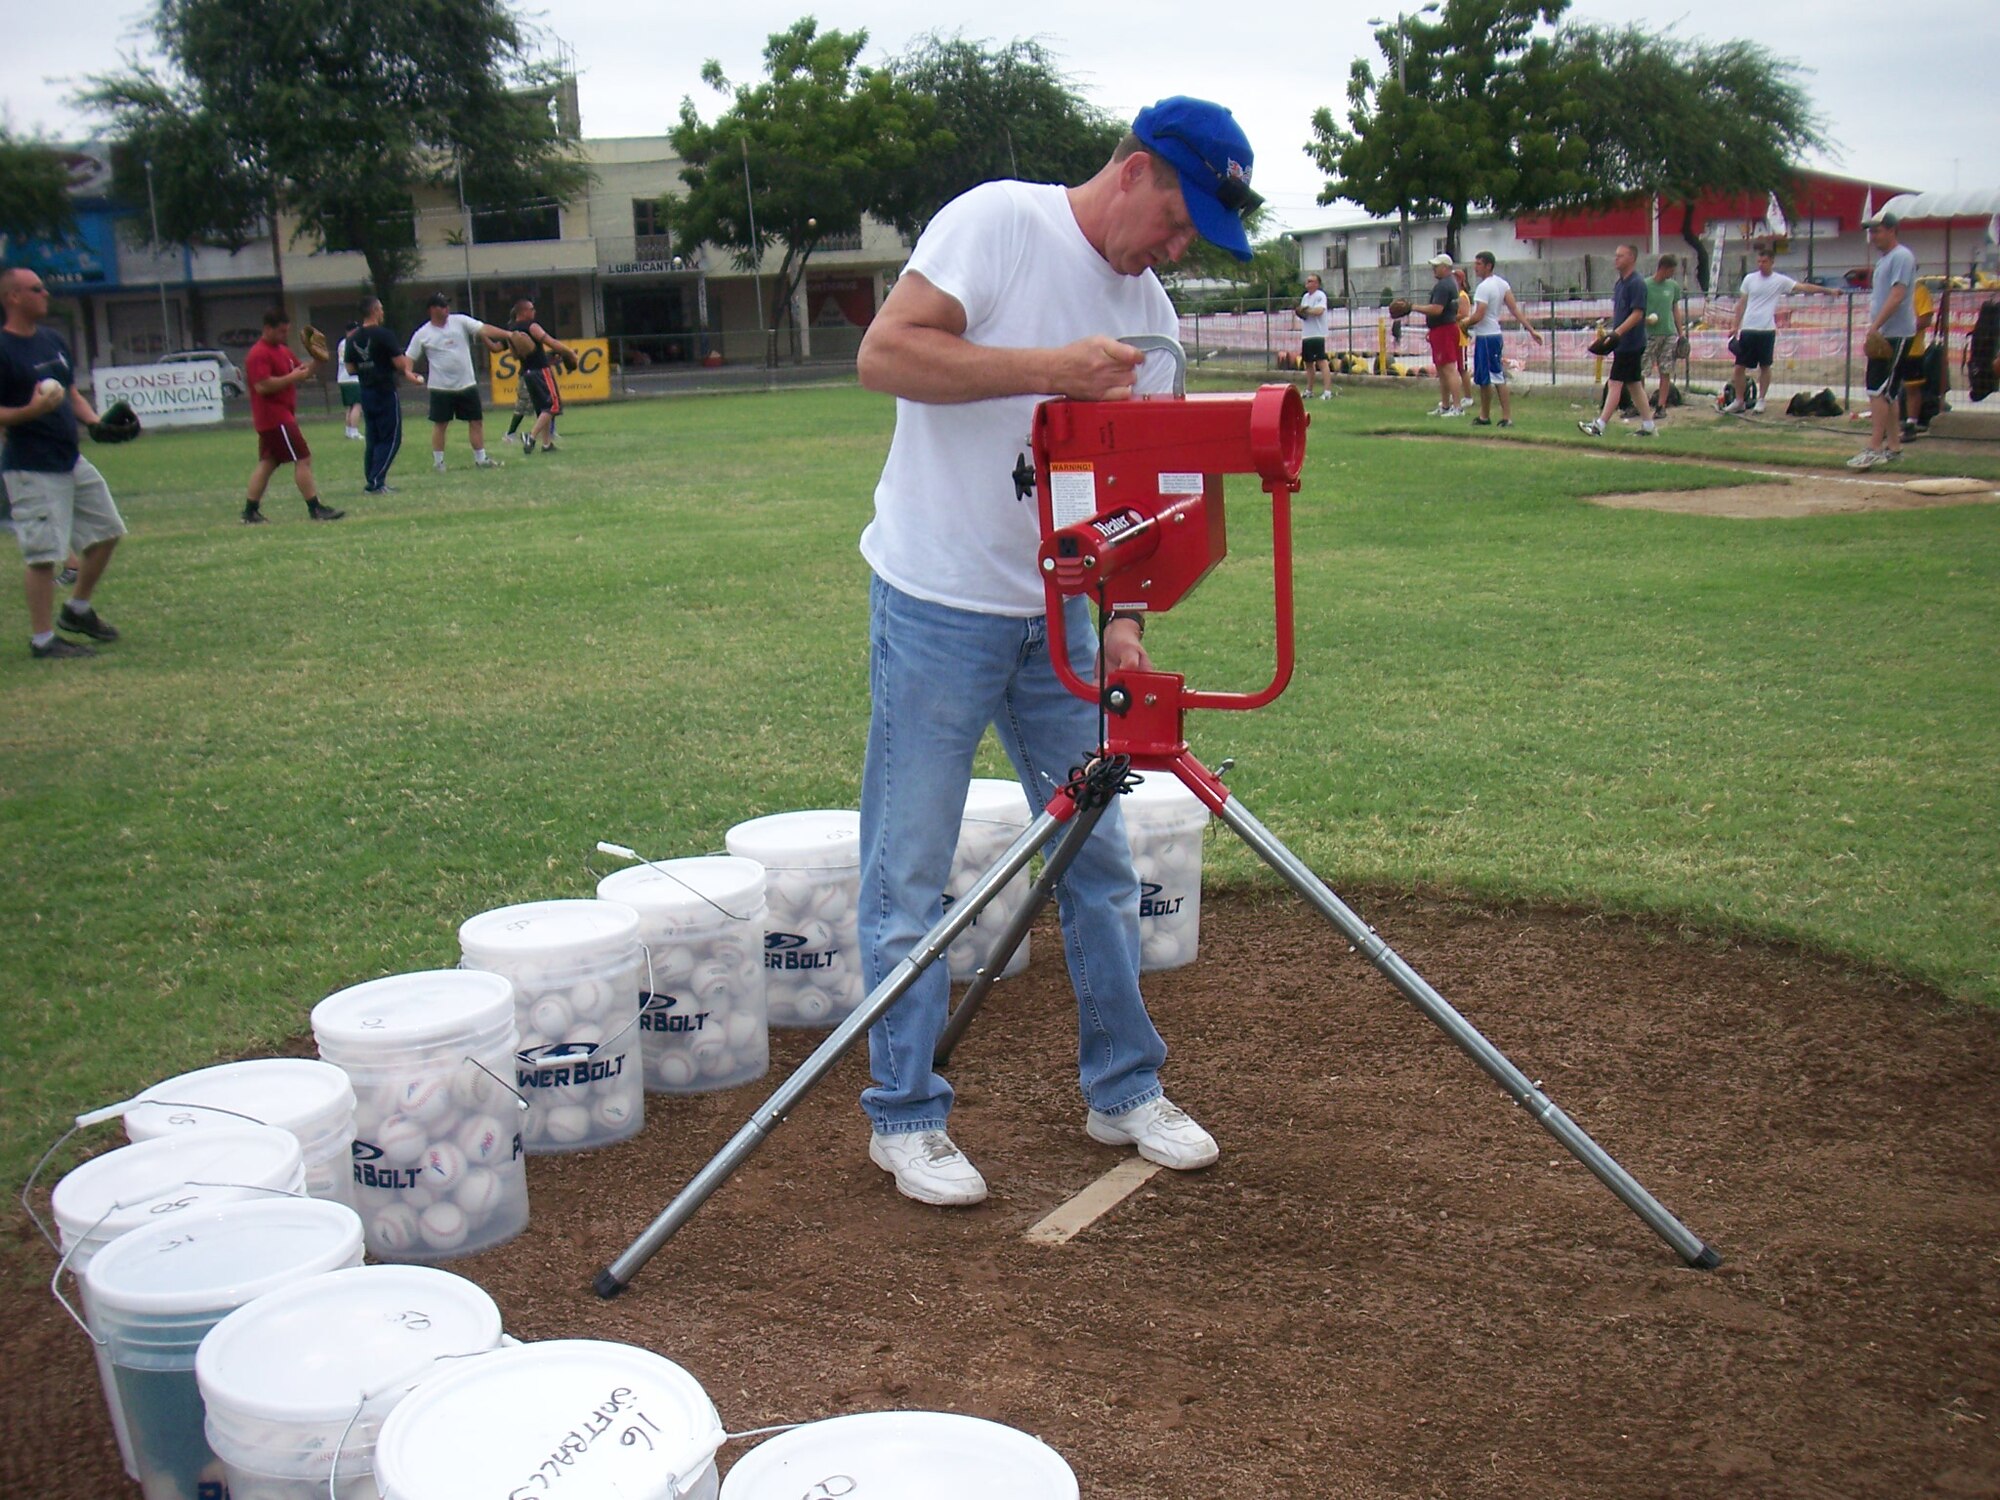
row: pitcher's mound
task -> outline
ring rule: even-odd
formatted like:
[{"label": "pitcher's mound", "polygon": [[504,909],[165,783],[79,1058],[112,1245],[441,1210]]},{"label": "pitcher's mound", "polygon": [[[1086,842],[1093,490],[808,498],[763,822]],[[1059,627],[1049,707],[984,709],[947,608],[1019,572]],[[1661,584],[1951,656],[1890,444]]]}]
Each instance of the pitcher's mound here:
[{"label": "pitcher's mound", "polygon": [[1616,508],[1639,508],[1738,519],[1780,519],[1881,510],[1905,510],[1938,506],[1989,503],[2000,500],[2000,484],[1986,480],[1955,478],[1924,479],[1907,482],[1880,480],[1865,476],[1847,477],[1807,475],[1794,479],[1709,489],[1612,494],[1592,497],[1593,503]]}]

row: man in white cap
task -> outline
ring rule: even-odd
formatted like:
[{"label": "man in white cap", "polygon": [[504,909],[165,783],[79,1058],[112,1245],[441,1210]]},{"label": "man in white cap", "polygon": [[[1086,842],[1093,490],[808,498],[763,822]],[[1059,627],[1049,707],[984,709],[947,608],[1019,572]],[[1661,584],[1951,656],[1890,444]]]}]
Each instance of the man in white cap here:
[{"label": "man in white cap", "polygon": [[1440,392],[1440,402],[1430,415],[1455,418],[1470,404],[1465,391],[1463,365],[1464,340],[1460,326],[1460,287],[1453,273],[1453,259],[1442,252],[1428,262],[1436,278],[1427,302],[1413,305],[1412,311],[1425,315],[1428,343]]},{"label": "man in white cap", "polygon": [[[1036,809],[1042,808],[1080,754],[1098,742],[1097,708],[1065,690],[1049,661],[1036,506],[1017,498],[1011,472],[1029,445],[1033,409],[1048,396],[1110,401],[1170,389],[1171,370],[1120,341],[1124,334],[1176,335],[1179,321],[1153,269],[1177,261],[1200,236],[1249,261],[1242,215],[1259,202],[1248,186],[1253,153],[1229,110],[1177,96],[1143,109],[1105,167],[1079,186],[989,181],[948,204],[930,222],[858,351],[862,385],[898,397],[894,437],[860,549],[872,568],[871,717],[861,797],[862,870],[859,935],[865,980],[872,991],[939,919],[976,748],[991,725]],[[1139,994],[1139,893],[1119,809],[1113,802],[1056,892],[1078,1010],[1078,1068],[1088,1136],[1175,1169],[1203,1168],[1218,1157],[1214,1138],[1163,1094],[1159,1076],[1167,1052]],[[913,1200],[956,1207],[982,1201],[986,1181],[945,1131],[954,1091],[932,1065],[948,1002],[948,971],[933,963],[870,1033],[869,1156]],[[1103,622],[1103,663],[1108,672],[1148,669],[1140,616]],[[1072,667],[1095,679],[1099,646],[1085,599],[1070,599],[1065,618]]]}]

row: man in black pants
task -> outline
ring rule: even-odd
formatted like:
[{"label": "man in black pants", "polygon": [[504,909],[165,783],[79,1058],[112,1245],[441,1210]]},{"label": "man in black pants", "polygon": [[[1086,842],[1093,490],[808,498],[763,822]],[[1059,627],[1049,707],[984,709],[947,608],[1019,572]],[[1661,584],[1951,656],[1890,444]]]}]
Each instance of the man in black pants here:
[{"label": "man in black pants", "polygon": [[392,493],[386,477],[401,446],[402,421],[397,392],[398,375],[421,387],[423,380],[415,374],[400,342],[383,327],[384,309],[380,299],[369,296],[361,301],[361,324],[345,341],[347,368],[360,387],[360,402],[365,430],[364,473],[367,494]]},{"label": "man in black pants", "polygon": [[534,426],[523,443],[524,456],[533,455],[537,441],[545,452],[553,451],[552,433],[555,418],[561,411],[559,394],[549,362],[551,353],[560,358],[575,358],[572,350],[551,335],[536,320],[533,300],[522,298],[515,303],[508,332],[527,336],[532,342],[531,352],[520,356],[520,379],[528,390],[536,415]]}]

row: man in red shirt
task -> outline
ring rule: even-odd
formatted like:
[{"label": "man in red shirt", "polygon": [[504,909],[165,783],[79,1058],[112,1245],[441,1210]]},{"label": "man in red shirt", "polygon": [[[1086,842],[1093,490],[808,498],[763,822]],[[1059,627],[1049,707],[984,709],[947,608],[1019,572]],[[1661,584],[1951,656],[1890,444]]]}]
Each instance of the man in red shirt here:
[{"label": "man in red shirt", "polygon": [[245,376],[250,389],[252,421],[259,442],[259,460],[248,482],[247,497],[241,519],[245,525],[266,522],[260,504],[271,476],[280,465],[292,464],[296,484],[308,506],[309,518],[316,521],[341,520],[345,512],[321,504],[310,460],[310,449],[296,421],[296,388],[315,374],[315,364],[296,358],[289,348],[290,316],[282,307],[264,313],[262,335],[245,358]]}]

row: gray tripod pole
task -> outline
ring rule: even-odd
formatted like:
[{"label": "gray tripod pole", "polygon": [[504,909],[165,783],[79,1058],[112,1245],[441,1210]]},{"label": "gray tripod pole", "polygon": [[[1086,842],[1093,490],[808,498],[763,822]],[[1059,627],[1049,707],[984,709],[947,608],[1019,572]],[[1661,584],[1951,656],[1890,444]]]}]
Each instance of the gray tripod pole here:
[{"label": "gray tripod pole", "polygon": [[944,1068],[989,992],[1052,895],[1054,889],[1109,806],[1108,800],[1077,812],[1045,860],[1043,869],[1014,917],[998,935],[992,949],[951,1014],[934,1052],[934,1068]]},{"label": "gray tripod pole", "polygon": [[1458,1012],[1232,796],[1216,812],[1269,865],[1318,910],[1413,1003],[1576,1158],[1695,1269],[1712,1269],[1720,1264],[1720,1255],[1686,1228]]},{"label": "gray tripod pole", "polygon": [[[904,995],[920,974],[966,930],[997,894],[1026,867],[1035,853],[1065,820],[1045,810],[976,884],[791,1075],[649,1225],[595,1280],[592,1288],[601,1299],[615,1297],[663,1245],[749,1157],[850,1048]],[[1070,819],[1084,816],[1087,809],[1077,809]]]}]

